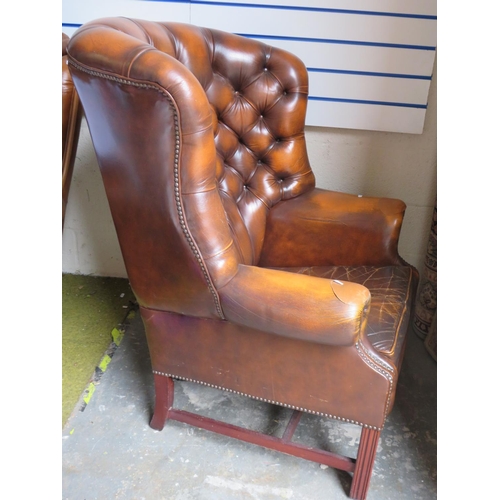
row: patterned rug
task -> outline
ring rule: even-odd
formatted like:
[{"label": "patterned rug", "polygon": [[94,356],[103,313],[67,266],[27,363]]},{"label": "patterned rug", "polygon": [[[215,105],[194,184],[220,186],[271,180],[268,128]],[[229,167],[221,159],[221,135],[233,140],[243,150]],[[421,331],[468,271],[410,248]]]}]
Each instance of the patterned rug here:
[{"label": "patterned rug", "polygon": [[433,216],[425,260],[425,266],[415,306],[415,310],[412,324],[414,332],[424,341],[426,348],[434,359],[437,360],[437,207],[434,207]]}]

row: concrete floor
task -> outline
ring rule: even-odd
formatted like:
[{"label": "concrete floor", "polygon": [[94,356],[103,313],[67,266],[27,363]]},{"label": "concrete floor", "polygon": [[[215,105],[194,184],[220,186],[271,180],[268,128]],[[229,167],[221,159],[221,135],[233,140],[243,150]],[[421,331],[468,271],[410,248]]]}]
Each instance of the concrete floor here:
[{"label": "concrete floor", "polygon": [[[148,427],[154,400],[153,380],[142,322],[138,313],[126,327],[125,335],[84,410],[78,405],[63,430],[62,445],[63,481],[61,498],[71,500],[192,500],[331,500],[348,498],[350,479],[348,474],[314,463],[261,448],[172,421],[160,433]],[[436,363],[426,351],[421,340],[410,330],[406,355],[393,410],[382,433],[367,500],[427,500],[437,498]],[[235,424],[270,433],[282,431],[289,410],[187,382],[176,382],[175,406]],[[304,414],[296,432],[295,440],[355,457],[360,431],[357,426]]]}]

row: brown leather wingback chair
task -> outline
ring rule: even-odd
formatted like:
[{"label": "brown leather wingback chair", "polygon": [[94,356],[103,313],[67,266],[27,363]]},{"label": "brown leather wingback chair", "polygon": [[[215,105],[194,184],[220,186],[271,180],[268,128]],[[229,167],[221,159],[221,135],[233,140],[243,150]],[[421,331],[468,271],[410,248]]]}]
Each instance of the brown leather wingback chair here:
[{"label": "brown leather wingback chair", "polygon": [[67,47],[69,40],[69,36],[62,32],[62,224],[64,229],[65,212],[67,204],[79,138],[82,114],[82,109],[79,100],[67,63]]},{"label": "brown leather wingback chair", "polygon": [[[302,62],[289,53],[240,36],[184,24],[151,22],[110,17],[88,23],[75,32],[68,47],[70,69],[84,107],[129,278],[139,304],[151,356],[157,400],[151,426],[162,430],[166,419],[175,419],[354,473],[349,496],[360,499],[366,496],[381,430],[392,407],[402,361],[412,299],[419,274],[398,256],[398,239],[406,205],[400,200],[351,195],[316,188],[306,149],[304,130],[309,78]],[[282,438],[270,437],[174,408],[173,387],[175,379],[192,381],[296,410]],[[359,425],[362,431],[356,459],[307,448],[291,440],[302,411]]]}]

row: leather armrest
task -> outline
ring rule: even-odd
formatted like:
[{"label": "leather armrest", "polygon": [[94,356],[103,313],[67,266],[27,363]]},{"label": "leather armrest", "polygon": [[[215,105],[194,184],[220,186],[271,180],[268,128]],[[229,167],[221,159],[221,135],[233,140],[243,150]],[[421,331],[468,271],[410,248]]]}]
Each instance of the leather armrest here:
[{"label": "leather armrest", "polygon": [[224,314],[227,320],[277,335],[337,346],[349,346],[355,343],[364,327],[370,304],[370,292],[364,286],[352,283],[308,276],[240,264],[236,275],[224,287],[218,289]]},{"label": "leather armrest", "polygon": [[406,205],[401,200],[385,198],[364,197],[320,189],[314,189],[301,196],[278,204],[269,213],[259,266],[268,267],[294,267],[320,265],[400,265],[405,263],[399,256],[397,248],[399,236]]}]

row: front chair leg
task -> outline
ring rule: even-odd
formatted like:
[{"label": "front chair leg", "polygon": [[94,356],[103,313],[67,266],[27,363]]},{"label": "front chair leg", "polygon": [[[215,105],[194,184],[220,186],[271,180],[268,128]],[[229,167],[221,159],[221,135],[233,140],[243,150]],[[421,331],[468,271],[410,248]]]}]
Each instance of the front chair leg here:
[{"label": "front chair leg", "polygon": [[358,454],[349,496],[354,499],[359,500],[365,500],[367,495],[369,485],[372,474],[377,448],[380,435],[380,431],[371,429],[363,428],[361,434],[360,442],[358,450]]},{"label": "front chair leg", "polygon": [[154,374],[155,392],[155,409],[149,426],[156,430],[161,431],[168,417],[169,410],[173,407],[174,389],[174,383],[173,378],[161,375]]}]

